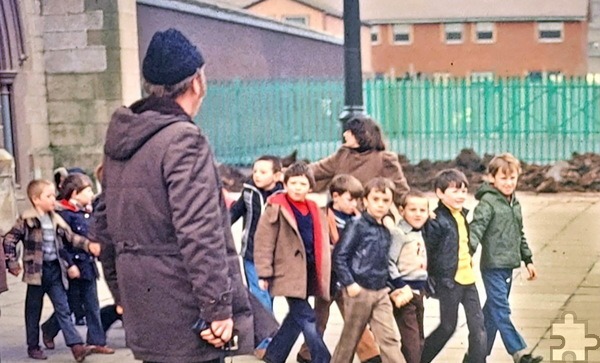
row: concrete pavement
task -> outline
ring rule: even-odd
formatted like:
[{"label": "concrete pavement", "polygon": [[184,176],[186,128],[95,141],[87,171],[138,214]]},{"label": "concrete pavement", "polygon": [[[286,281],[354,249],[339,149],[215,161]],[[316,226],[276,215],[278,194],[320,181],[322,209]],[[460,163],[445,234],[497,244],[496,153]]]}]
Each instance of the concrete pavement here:
[{"label": "concrete pavement", "polygon": [[[531,348],[548,362],[575,361],[567,356],[553,354],[552,347],[560,347],[562,340],[551,337],[553,323],[561,322],[564,314],[574,314],[577,320],[587,325],[572,325],[561,331],[565,337],[566,347],[575,350],[579,361],[600,362],[600,349],[589,349],[585,358],[585,347],[600,344],[592,335],[600,336],[600,194],[571,194],[539,195],[519,193],[524,213],[526,235],[534,252],[534,263],[540,273],[537,281],[527,281],[525,269],[515,271],[511,300],[514,322]],[[23,309],[25,286],[20,280],[11,276],[9,280],[9,291],[0,295],[0,363],[31,362],[26,355]],[[109,345],[117,349],[116,355],[107,356],[94,355],[87,358],[85,362],[127,363],[135,361],[124,343],[124,332],[121,326],[117,326],[109,331],[108,338]],[[461,363],[467,345],[467,331],[464,315],[461,311],[458,330],[435,362]],[[332,352],[344,324],[336,308],[332,308],[332,316],[324,338]],[[428,298],[425,307],[425,324],[426,334],[436,327],[439,315],[437,301]],[[50,362],[69,362],[73,360],[60,335],[56,340],[57,350],[47,352]],[[488,362],[508,363],[512,361],[504,349],[501,339],[497,337],[493,352]],[[99,285],[101,306],[111,302],[110,295],[103,281]],[[284,318],[286,311],[285,302],[277,297],[275,307],[277,318]],[[49,317],[52,310],[50,302],[46,299],[43,318]],[[238,357],[233,362],[257,362],[253,357]],[[301,338],[287,361],[294,362]],[[483,286],[479,283],[479,291],[483,303],[486,299]],[[476,202],[471,199],[466,205],[472,209]],[[79,328],[83,335],[86,328]]]}]

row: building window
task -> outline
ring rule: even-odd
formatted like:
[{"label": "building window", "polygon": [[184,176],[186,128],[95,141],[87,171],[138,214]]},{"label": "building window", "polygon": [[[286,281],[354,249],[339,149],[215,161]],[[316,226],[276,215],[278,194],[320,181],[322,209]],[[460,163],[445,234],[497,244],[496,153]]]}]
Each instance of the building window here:
[{"label": "building window", "polygon": [[291,24],[303,26],[308,26],[309,24],[308,20],[308,16],[283,16],[283,21]]},{"label": "building window", "polygon": [[490,81],[494,79],[494,72],[488,71],[481,71],[477,72],[473,72],[470,74],[471,78],[472,81],[479,82]]},{"label": "building window", "polygon": [[483,23],[475,23],[475,41],[478,43],[493,43],[495,39],[495,30],[494,23],[487,22]]},{"label": "building window", "polygon": [[409,44],[412,42],[411,35],[412,26],[408,24],[395,24],[392,28],[392,43],[398,45]]},{"label": "building window", "polygon": [[375,45],[380,44],[380,37],[381,37],[380,33],[381,29],[380,26],[376,25],[373,25],[370,30],[371,32],[371,44]]},{"label": "building window", "polygon": [[458,23],[450,23],[448,24],[444,24],[445,42],[449,44],[457,44],[463,42],[463,38],[464,24]]},{"label": "building window", "polygon": [[562,22],[543,22],[537,24],[537,35],[539,42],[562,42],[563,39],[564,25]]}]

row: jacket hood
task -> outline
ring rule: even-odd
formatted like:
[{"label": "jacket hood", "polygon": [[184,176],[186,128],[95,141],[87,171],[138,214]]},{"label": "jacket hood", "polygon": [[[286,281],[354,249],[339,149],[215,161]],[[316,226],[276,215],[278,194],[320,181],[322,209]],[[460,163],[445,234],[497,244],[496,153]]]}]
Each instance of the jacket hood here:
[{"label": "jacket hood", "polygon": [[481,200],[485,194],[489,193],[494,195],[495,196],[505,199],[504,197],[497,189],[487,182],[483,183],[475,193],[475,197],[477,200]]},{"label": "jacket hood", "polygon": [[124,107],[118,109],[113,115],[108,127],[104,151],[106,155],[115,160],[128,160],[151,138],[157,133],[164,128],[175,122],[192,122],[191,118],[183,110],[173,99],[154,97],[150,97],[141,100],[135,103],[128,108]]}]

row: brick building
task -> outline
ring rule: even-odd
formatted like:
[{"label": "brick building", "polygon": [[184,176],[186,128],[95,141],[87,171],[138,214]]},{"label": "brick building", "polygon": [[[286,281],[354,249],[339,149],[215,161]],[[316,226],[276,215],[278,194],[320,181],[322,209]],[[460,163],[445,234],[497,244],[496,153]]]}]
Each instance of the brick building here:
[{"label": "brick building", "polygon": [[373,69],[376,74],[400,77],[409,74],[421,74],[431,76],[468,76],[472,75],[493,76],[520,76],[543,73],[561,73],[567,75],[581,75],[587,72],[587,62],[588,0],[506,0],[502,1],[488,0],[441,0],[433,1],[411,0],[370,0],[361,2],[361,18],[371,25],[371,40]]}]

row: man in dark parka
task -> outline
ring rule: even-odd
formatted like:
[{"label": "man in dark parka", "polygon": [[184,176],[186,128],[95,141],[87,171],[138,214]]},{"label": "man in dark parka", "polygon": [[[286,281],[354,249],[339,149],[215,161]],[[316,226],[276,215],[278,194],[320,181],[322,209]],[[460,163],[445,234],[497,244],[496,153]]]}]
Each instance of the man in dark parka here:
[{"label": "man in dark parka", "polygon": [[[212,152],[206,138],[192,120],[199,110],[206,92],[203,55],[178,30],[170,29],[153,35],[143,62],[142,71],[148,97],[115,112],[108,126],[104,151],[103,191],[90,232],[90,238],[114,244],[116,252],[116,269],[127,343],[137,360],[162,363],[218,362],[222,354],[221,348],[236,333],[239,337],[239,353],[252,351],[254,345],[253,318],[246,290],[242,284],[238,260],[231,234],[229,216],[224,202]],[[207,322],[210,326],[197,335],[191,327],[199,321]]]}]

